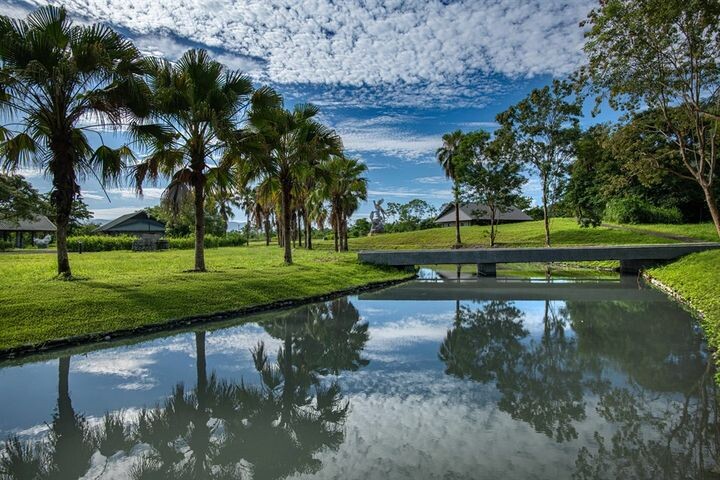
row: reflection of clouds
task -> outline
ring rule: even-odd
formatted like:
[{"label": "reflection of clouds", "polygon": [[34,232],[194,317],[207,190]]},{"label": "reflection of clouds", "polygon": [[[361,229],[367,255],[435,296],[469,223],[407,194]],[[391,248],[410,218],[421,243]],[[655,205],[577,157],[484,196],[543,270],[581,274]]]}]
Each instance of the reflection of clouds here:
[{"label": "reflection of clouds", "polygon": [[454,311],[445,313],[408,316],[397,321],[387,322],[377,325],[370,324],[370,338],[366,348],[367,352],[378,351],[389,351],[396,350],[415,343],[430,341],[442,341],[451,325],[454,315]]},{"label": "reflection of clouds", "polygon": [[347,395],[350,405],[350,415],[346,424],[346,439],[336,452],[327,451],[317,456],[324,466],[316,476],[298,475],[290,478],[341,478],[354,479],[377,478],[389,479],[402,478],[425,478],[521,479],[532,478],[569,478],[574,468],[575,456],[581,445],[592,445],[594,431],[609,435],[607,424],[595,414],[596,399],[586,396],[588,418],[577,425],[579,436],[577,441],[562,444],[554,442],[524,422],[516,421],[497,408],[497,393],[493,386],[458,380],[433,371],[423,371],[394,373],[364,371],[342,379],[344,391],[361,393]]}]

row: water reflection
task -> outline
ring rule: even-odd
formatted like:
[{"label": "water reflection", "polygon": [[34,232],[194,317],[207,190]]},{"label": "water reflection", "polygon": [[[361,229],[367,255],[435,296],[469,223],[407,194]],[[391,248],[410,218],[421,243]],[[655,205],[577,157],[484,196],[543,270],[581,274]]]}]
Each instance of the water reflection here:
[{"label": "water reflection", "polygon": [[15,436],[7,440],[0,464],[0,477],[11,479],[77,479],[89,473],[92,458],[96,451],[107,459],[121,452],[135,458],[128,470],[131,479],[235,479],[247,475],[262,479],[284,478],[296,472],[315,472],[321,467],[313,454],[324,449],[335,449],[344,441],[343,425],[350,407],[337,381],[324,381],[323,375],[357,370],[370,362],[360,355],[368,339],[368,325],[359,323],[360,313],[346,298],[331,303],[314,305],[279,315],[261,324],[270,335],[283,340],[274,361],[270,360],[263,341],[252,349],[253,364],[259,378],[256,383],[222,381],[207,373],[205,332],[195,332],[196,386],[188,392],[183,384],[178,384],[164,403],[150,409],[144,409],[134,418],[119,412],[107,413],[100,424],[91,426],[84,417],[73,410],[69,386],[70,357],[60,358],[57,407],[47,441],[22,441]]},{"label": "water reflection", "polygon": [[[683,311],[652,291],[639,289],[637,283],[457,281],[416,282],[356,298],[346,298],[255,318],[254,324],[190,332],[121,349],[52,360],[52,406],[47,406],[47,435],[27,435],[28,424],[11,420],[8,405],[0,400],[0,416],[15,430],[0,451],[0,479],[136,479],[337,478],[469,478],[696,479],[717,478],[720,439],[716,387],[700,331]],[[102,416],[103,399],[93,401],[93,380],[106,389],[109,375],[85,368],[99,358],[125,360],[142,351],[147,357],[146,368],[160,392],[141,391],[151,400],[139,401],[125,390],[115,389],[130,400]],[[152,342],[162,342],[174,355],[149,354]],[[20,380],[7,388],[16,399],[27,399]],[[114,378],[115,385],[127,384],[127,378]]]}]

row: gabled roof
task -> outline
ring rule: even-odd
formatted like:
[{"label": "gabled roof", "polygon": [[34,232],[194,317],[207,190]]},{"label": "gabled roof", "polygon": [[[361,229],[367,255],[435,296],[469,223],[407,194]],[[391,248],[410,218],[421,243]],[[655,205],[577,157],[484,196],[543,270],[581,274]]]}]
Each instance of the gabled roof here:
[{"label": "gabled roof", "polygon": [[165,225],[153,219],[144,211],[139,211],[121,216],[97,228],[94,232],[103,232],[107,233],[112,232],[126,232],[130,233],[145,232],[155,232],[160,233],[165,231]]},{"label": "gabled roof", "polygon": [[52,232],[56,231],[56,227],[45,215],[36,215],[30,219],[23,219],[15,221],[0,219],[0,231],[10,231],[33,232]]},{"label": "gabled roof", "polygon": [[[459,213],[460,221],[465,222],[473,220],[490,220],[490,213],[489,208],[485,205],[474,203],[460,203]],[[514,207],[510,207],[504,211],[498,211],[496,215],[496,220],[501,221],[528,221],[533,219],[521,210]],[[444,206],[434,223],[455,223],[455,212],[453,203],[449,203]]]}]

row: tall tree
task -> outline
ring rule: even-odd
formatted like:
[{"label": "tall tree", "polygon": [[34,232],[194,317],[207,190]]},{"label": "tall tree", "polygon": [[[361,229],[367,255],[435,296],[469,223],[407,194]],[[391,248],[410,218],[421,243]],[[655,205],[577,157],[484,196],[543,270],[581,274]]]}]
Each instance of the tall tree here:
[{"label": "tall tree", "polygon": [[348,219],[359,206],[359,201],[367,199],[367,179],[363,176],[367,171],[367,166],[360,161],[342,156],[335,156],[324,165],[326,172],[323,190],[325,197],[329,199],[331,207],[331,221],[335,234],[335,251],[348,251],[348,246],[347,238],[348,234]]},{"label": "tall tree", "polygon": [[666,164],[663,157],[655,158],[657,167],[667,169],[680,177],[694,180],[702,190],[716,228],[720,236],[720,215],[714,187],[717,176],[717,151],[716,144],[720,95],[720,21],[720,6],[717,2],[701,0],[614,0],[603,2],[588,15],[585,51],[588,56],[588,64],[580,71],[580,79],[589,81],[599,103],[608,98],[611,107],[633,112],[650,108],[662,112],[662,122],[648,122],[646,129],[648,133],[661,135],[676,146],[682,162],[682,168],[675,168]]},{"label": "tall tree", "polygon": [[101,124],[119,124],[133,114],[143,115],[147,113],[147,88],[143,80],[145,64],[139,51],[125,38],[104,25],[73,25],[63,8],[48,6],[31,13],[25,20],[15,20],[0,15],[0,108],[4,114],[13,115],[18,121],[0,128],[0,156],[2,168],[7,171],[13,171],[22,166],[35,166],[47,171],[52,180],[51,199],[57,213],[54,219],[57,227],[57,271],[62,278],[72,277],[67,247],[67,235],[73,202],[81,192],[78,181],[87,176],[97,177],[104,183],[118,180],[127,160],[134,158],[128,146],[112,148],[104,144],[93,150],[85,133],[94,126],[87,124],[89,119]]},{"label": "tall tree", "polygon": [[293,205],[292,192],[299,178],[303,176],[307,170],[317,168],[319,160],[325,159],[334,154],[339,155],[342,151],[342,141],[335,132],[318,122],[315,118],[319,111],[315,105],[296,105],[292,111],[277,107],[253,109],[250,115],[249,128],[240,133],[241,151],[246,153],[240,160],[248,159],[249,179],[262,179],[277,182],[280,192],[280,201],[282,236],[285,263],[292,264],[291,226]]},{"label": "tall tree", "polygon": [[526,180],[520,172],[522,166],[512,156],[513,150],[504,145],[502,139],[490,140],[490,135],[486,132],[481,130],[466,134],[461,141],[458,151],[461,166],[458,173],[458,179],[464,190],[464,196],[469,202],[478,203],[486,206],[490,217],[490,247],[495,246],[497,217],[499,213],[507,211],[511,207],[515,206],[522,198],[520,189]]},{"label": "tall tree", "polygon": [[242,121],[250,105],[276,104],[278,97],[271,89],[261,88],[254,92],[250,78],[237,71],[229,70],[219,62],[211,59],[206,50],[188,50],[175,64],[159,59],[149,60],[149,83],[154,99],[150,123],[134,124],[131,132],[150,149],[150,154],[133,170],[138,191],[142,195],[142,185],[147,179],[154,183],[162,176],[170,177],[170,182],[163,194],[163,201],[179,208],[188,197],[193,197],[195,218],[195,271],[205,271],[204,243],[205,229],[205,207],[209,181],[224,179],[231,173],[232,166],[218,161],[231,145],[238,122]]},{"label": "tall tree", "polygon": [[458,177],[457,152],[464,133],[459,130],[443,135],[443,146],[438,149],[436,153],[437,158],[447,177],[453,181],[453,193],[455,205],[455,216],[456,236],[455,247],[458,248],[462,245],[460,233],[459,205],[460,197],[460,187]]},{"label": "tall tree", "polygon": [[573,158],[575,141],[580,132],[579,119],[582,112],[581,97],[572,94],[572,86],[566,82],[555,80],[551,86],[535,89],[525,98],[496,117],[501,126],[497,133],[499,137],[504,137],[513,143],[516,150],[516,156],[533,167],[540,178],[542,194],[542,204],[546,247],[551,245],[549,219],[551,202],[557,198],[561,190],[568,167]]}]

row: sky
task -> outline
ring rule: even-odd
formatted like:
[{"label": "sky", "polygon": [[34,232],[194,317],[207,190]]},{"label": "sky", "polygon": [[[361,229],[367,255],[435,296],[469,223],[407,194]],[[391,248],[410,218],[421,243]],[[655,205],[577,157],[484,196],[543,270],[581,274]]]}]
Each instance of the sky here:
[{"label": "sky", "polygon": [[[455,130],[495,129],[495,115],[523,98],[533,89],[569,74],[583,62],[583,31],[579,25],[596,2],[588,0],[444,0],[440,1],[306,0],[68,0],[50,3],[63,4],[78,22],[105,22],[133,40],[143,53],[175,60],[189,48],[206,48],[223,64],[249,74],[257,85],[271,85],[282,94],[287,105],[310,102],[321,107],[321,120],[341,134],[347,153],[368,164],[369,197],[355,217],[368,216],[374,199],[403,203],[418,197],[438,207],[451,199],[450,186],[434,157],[443,133]],[[82,181],[82,195],[97,219],[108,219],[159,203],[163,185],[147,188],[141,200],[130,187],[107,189],[107,197],[95,179]],[[0,1],[0,13],[20,18],[47,1]],[[50,183],[41,172],[30,169],[21,172],[41,191],[49,191]],[[524,188],[524,193],[537,201],[539,184],[532,176]],[[122,135],[104,131],[105,143],[122,143]],[[591,118],[587,107],[585,126],[607,118]],[[236,221],[245,220],[239,212]]]}]

